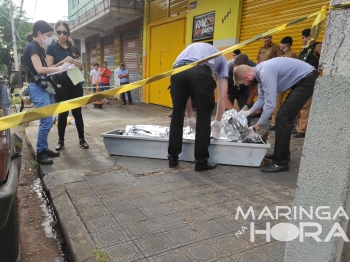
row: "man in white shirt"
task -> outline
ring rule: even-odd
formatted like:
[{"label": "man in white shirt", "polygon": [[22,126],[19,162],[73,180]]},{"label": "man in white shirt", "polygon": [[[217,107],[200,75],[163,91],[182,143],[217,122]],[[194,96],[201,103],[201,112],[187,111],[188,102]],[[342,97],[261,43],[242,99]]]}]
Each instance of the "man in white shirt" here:
[{"label": "man in white shirt", "polygon": [[93,68],[90,72],[90,82],[92,85],[92,90],[95,94],[96,90],[96,87],[99,83],[99,64],[97,63],[94,64],[94,70]]}]

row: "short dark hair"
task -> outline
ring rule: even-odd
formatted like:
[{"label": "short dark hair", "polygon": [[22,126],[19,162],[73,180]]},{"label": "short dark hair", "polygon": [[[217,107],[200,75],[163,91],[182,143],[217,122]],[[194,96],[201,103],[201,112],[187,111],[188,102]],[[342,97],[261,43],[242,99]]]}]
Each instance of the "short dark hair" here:
[{"label": "short dark hair", "polygon": [[99,66],[99,64],[97,63],[95,63],[94,66]]},{"label": "short dark hair", "polygon": [[248,65],[248,60],[249,62],[248,56],[246,54],[240,53],[242,54],[237,55],[234,60],[233,65],[233,67],[244,64],[244,65]]},{"label": "short dark hair", "polygon": [[308,29],[304,29],[302,32],[302,36],[306,36],[306,37],[310,36],[311,30],[312,29],[306,28]]},{"label": "short dark hair", "polygon": [[281,41],[282,44],[290,44],[291,47],[293,42],[293,41],[292,37],[288,36],[284,37]]},{"label": "short dark hair", "polygon": [[108,64],[105,60],[103,63],[107,65],[108,65]]},{"label": "short dark hair", "polygon": [[241,51],[238,49],[234,50],[233,53],[237,55],[241,54]]}]

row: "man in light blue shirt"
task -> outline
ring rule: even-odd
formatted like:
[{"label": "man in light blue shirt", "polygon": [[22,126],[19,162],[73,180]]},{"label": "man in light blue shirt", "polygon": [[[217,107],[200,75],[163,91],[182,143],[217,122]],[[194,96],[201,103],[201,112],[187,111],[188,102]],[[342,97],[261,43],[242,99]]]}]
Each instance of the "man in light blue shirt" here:
[{"label": "man in light blue shirt", "polygon": [[[120,79],[120,82],[121,86],[124,85],[129,84],[129,71],[126,67],[125,69],[125,64],[122,62],[120,65],[120,69],[119,69],[117,74]],[[123,104],[121,105],[126,105],[126,102],[125,93],[127,93],[129,105],[133,105],[132,100],[130,89],[129,91],[125,92],[122,93],[122,98]]]},{"label": "man in light blue shirt", "polygon": [[[210,135],[211,131],[210,124],[212,111],[215,106],[215,102],[214,91],[216,87],[216,83],[212,75],[217,73],[219,82],[219,98],[217,108],[216,119],[212,125],[212,131],[214,135],[219,135],[221,128],[221,119],[225,109],[225,103],[227,91],[228,65],[225,57],[221,56],[179,73],[171,76],[171,92],[173,104],[173,111],[170,124],[169,145],[168,150],[169,168],[175,168],[178,164],[178,157],[182,150],[182,140],[184,115],[185,111],[188,118],[189,127],[196,129],[195,140],[195,171],[202,171],[215,168],[217,164],[208,162],[209,156]],[[206,43],[195,43],[190,45],[182,51],[173,64],[173,68],[181,67],[219,52],[219,50],[211,45]],[[196,122],[192,116],[192,110],[191,106],[186,106],[187,102],[190,97],[193,99],[196,106],[197,118]]]},{"label": "man in light blue shirt", "polygon": [[283,57],[278,57],[258,64],[256,67],[244,66],[239,66],[234,69],[234,75],[235,83],[243,84],[258,83],[258,99],[252,108],[247,111],[240,111],[240,114],[248,116],[264,106],[263,113],[254,128],[259,131],[261,125],[265,123],[271,115],[276,105],[276,94],[291,88],[292,90],[290,94],[278,112],[276,119],[276,135],[274,153],[271,158],[273,159],[273,165],[262,169],[263,172],[275,172],[288,171],[289,167],[288,163],[290,156],[289,146],[290,144],[290,136],[293,124],[293,121],[308,99],[312,96],[316,79],[320,75],[315,68],[304,62],[296,59]]}]

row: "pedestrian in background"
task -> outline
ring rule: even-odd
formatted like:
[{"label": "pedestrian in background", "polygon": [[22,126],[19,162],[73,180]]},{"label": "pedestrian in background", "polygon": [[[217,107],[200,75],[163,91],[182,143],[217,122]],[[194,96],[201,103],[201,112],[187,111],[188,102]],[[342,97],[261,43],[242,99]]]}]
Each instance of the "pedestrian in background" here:
[{"label": "pedestrian in background", "polygon": [[106,90],[110,88],[110,82],[111,74],[112,74],[110,70],[108,69],[108,65],[106,61],[104,61],[103,66],[104,67],[100,69],[100,91],[104,91],[106,88]]},{"label": "pedestrian in background", "polygon": [[[309,43],[310,37],[311,29],[304,29],[302,32],[302,37],[303,47],[298,56],[298,59],[304,61],[312,66],[316,69],[318,69],[319,61],[322,47],[322,43],[318,42],[314,40]],[[301,138],[305,137],[306,130],[307,128],[310,110],[312,101],[312,96],[305,104],[302,109],[297,116],[297,125],[296,130],[292,132],[294,138]]]},{"label": "pedestrian in background", "polygon": [[90,72],[90,82],[92,85],[92,92],[96,93],[96,88],[99,84],[100,73],[99,72],[99,64],[97,63],[94,64],[94,70],[93,68]]},{"label": "pedestrian in background", "polygon": [[[48,68],[45,59],[45,54],[43,46],[52,44],[53,29],[48,23],[40,19],[39,21],[35,22],[33,26],[32,33],[27,35],[27,41],[29,42],[26,46],[23,52],[23,61],[31,76],[29,82],[29,94],[35,108],[46,106],[54,103],[54,95],[46,91],[47,87],[45,88],[43,79],[47,79],[47,74],[66,71],[71,66],[67,58],[61,65]],[[54,161],[49,157],[56,157],[61,154],[58,152],[54,152],[48,148],[48,135],[53,125],[53,117],[51,116],[40,120],[36,149],[37,157],[37,162],[40,164],[52,164]]]},{"label": "pedestrian in background", "polygon": [[[57,43],[49,45],[47,49],[47,60],[48,66],[58,66],[67,61],[79,67],[80,71],[83,71],[83,67],[80,58],[80,51],[69,38],[70,32],[67,22],[60,21],[55,24],[55,29],[58,39]],[[76,85],[74,85],[68,76],[66,71],[61,74],[55,75],[56,82],[62,87],[58,88],[57,89],[55,97],[57,102],[60,102],[76,98],[83,96],[83,88],[80,82]],[[81,148],[86,149],[89,147],[84,138],[84,124],[81,109],[81,107],[71,110],[74,117],[79,139],[79,144]],[[68,111],[59,114],[58,119],[58,135],[59,139],[56,147],[56,151],[61,151],[64,147],[65,133],[67,122],[67,118],[69,113]]]},{"label": "pedestrian in background", "polygon": [[[129,70],[126,68],[124,63],[123,62],[120,64],[120,68],[118,71],[118,78],[120,78],[120,82],[121,86],[124,85],[129,84]],[[126,92],[123,92],[122,94],[122,98],[123,104],[121,105],[126,105],[126,100],[125,93],[127,93],[129,105],[131,105],[133,104],[130,90]]]}]

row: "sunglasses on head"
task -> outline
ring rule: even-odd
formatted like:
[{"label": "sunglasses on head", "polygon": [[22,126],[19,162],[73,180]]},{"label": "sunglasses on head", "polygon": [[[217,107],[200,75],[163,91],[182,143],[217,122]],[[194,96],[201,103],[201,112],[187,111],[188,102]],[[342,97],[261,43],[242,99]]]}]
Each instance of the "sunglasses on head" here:
[{"label": "sunglasses on head", "polygon": [[59,35],[63,34],[64,35],[68,35],[68,32],[66,31],[61,31],[59,30],[55,32]]}]

